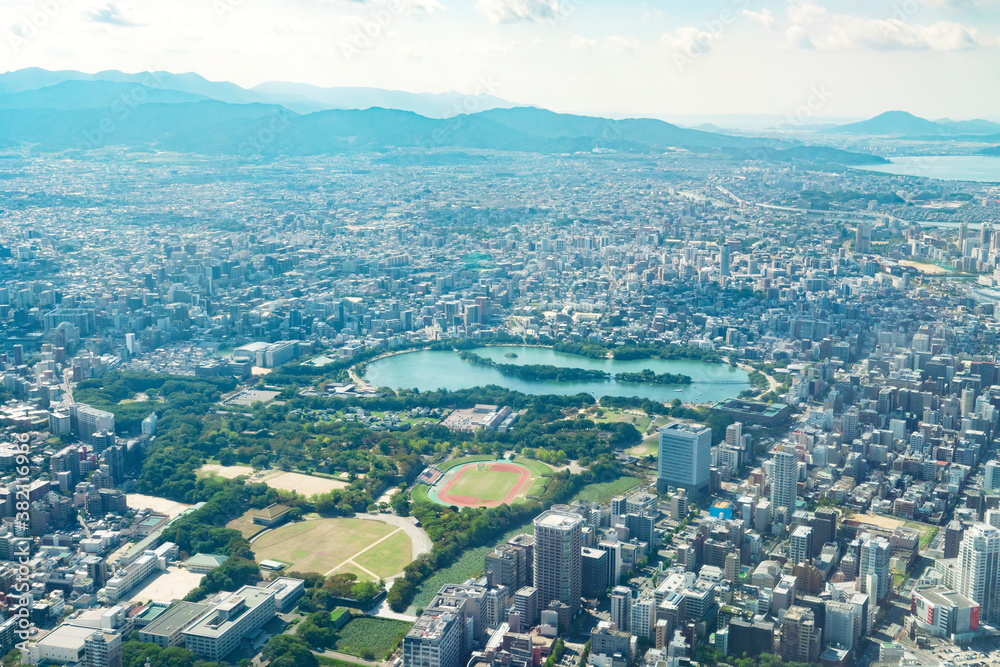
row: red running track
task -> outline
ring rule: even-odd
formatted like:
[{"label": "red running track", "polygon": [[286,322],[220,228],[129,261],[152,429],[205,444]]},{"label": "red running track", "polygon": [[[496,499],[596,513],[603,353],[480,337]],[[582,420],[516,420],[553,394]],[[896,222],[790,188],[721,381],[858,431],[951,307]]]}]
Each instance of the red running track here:
[{"label": "red running track", "polygon": [[448,504],[460,507],[475,507],[479,506],[490,507],[513,503],[519,494],[527,489],[531,482],[531,474],[529,470],[517,465],[505,463],[491,463],[487,469],[492,472],[519,473],[519,479],[505,497],[500,500],[482,500],[476,497],[450,495],[449,490],[467,471],[476,469],[474,464],[467,464],[466,467],[453,476],[437,494],[439,500]]}]

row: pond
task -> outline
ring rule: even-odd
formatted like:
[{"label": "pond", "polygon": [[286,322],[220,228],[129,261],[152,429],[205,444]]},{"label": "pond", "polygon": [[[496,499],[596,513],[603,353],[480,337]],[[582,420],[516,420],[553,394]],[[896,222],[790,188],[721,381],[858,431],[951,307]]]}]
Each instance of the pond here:
[{"label": "pond", "polygon": [[749,386],[747,372],[722,364],[697,361],[648,359],[624,361],[608,359],[594,359],[555,351],[549,348],[520,346],[488,346],[473,350],[477,355],[505,364],[536,364],[602,370],[612,374],[649,369],[658,374],[671,373],[687,375],[693,379],[691,385],[660,385],[618,382],[614,380],[569,382],[532,380],[508,376],[495,369],[465,361],[455,351],[414,351],[390,356],[368,363],[365,379],[374,385],[430,391],[438,389],[458,390],[491,384],[528,394],[541,395],[548,394],[571,395],[579,393],[588,393],[598,398],[602,396],[635,396],[667,403],[676,398],[687,403],[701,403],[716,402],[735,397]]}]

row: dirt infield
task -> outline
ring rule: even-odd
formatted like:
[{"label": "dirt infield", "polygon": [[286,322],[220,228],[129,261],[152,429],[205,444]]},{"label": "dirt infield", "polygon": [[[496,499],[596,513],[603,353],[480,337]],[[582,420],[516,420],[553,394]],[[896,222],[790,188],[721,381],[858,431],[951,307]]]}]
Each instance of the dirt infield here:
[{"label": "dirt infield", "polygon": [[[532,481],[531,471],[524,467],[515,464],[505,463],[470,463],[463,466],[451,476],[437,492],[437,500],[444,504],[462,507],[493,507],[505,504],[511,504],[528,489]],[[502,499],[490,499],[468,496],[453,495],[449,492],[461,479],[468,472],[478,470],[478,465],[485,465],[488,472],[507,473],[514,473],[518,475],[517,480]]]}]

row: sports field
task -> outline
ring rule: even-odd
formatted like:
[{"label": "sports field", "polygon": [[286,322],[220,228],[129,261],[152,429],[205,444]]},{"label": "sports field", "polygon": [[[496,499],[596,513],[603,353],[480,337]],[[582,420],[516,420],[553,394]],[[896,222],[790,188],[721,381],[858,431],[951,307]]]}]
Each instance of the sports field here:
[{"label": "sports field", "polygon": [[474,469],[468,469],[452,484],[448,493],[453,496],[478,497],[483,501],[498,501],[505,497],[521,478],[521,471],[511,472]]},{"label": "sports field", "polygon": [[272,559],[288,564],[290,569],[301,572],[316,572],[326,575],[352,571],[361,579],[377,579],[398,575],[412,559],[412,542],[403,529],[381,522],[346,518],[336,519],[316,519],[287,524],[264,534],[253,542],[253,549],[258,559]]},{"label": "sports field", "polygon": [[552,470],[537,461],[514,462],[491,460],[485,461],[467,460],[441,465],[446,474],[432,487],[420,489],[422,498],[425,490],[427,499],[445,505],[463,507],[491,507],[520,501],[532,494],[541,493],[544,489]]}]

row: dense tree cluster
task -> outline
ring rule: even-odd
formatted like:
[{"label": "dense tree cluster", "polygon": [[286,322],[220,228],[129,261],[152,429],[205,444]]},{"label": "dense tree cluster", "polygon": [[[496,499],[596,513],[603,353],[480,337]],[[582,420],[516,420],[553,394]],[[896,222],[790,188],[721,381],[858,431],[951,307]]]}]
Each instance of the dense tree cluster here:
[{"label": "dense tree cluster", "polygon": [[673,385],[674,384],[691,384],[692,377],[682,374],[664,373],[658,374],[649,369],[645,369],[638,372],[625,372],[619,373],[614,376],[615,380],[619,382]]},{"label": "dense tree cluster", "polygon": [[607,371],[570,367],[561,367],[543,364],[524,364],[526,365],[500,363],[488,358],[483,357],[470,351],[462,351],[459,357],[468,362],[492,368],[504,375],[529,380],[576,381],[598,381],[610,379],[610,375]]},{"label": "dense tree cluster", "polygon": [[311,651],[306,642],[298,636],[286,634],[280,634],[272,637],[263,648],[261,657],[268,663],[269,667],[317,667],[319,663],[316,657]]},{"label": "dense tree cluster", "polygon": [[191,651],[180,646],[164,649],[155,644],[131,640],[122,642],[122,667],[144,667],[148,659],[150,667],[222,667],[222,663],[201,660]]}]

